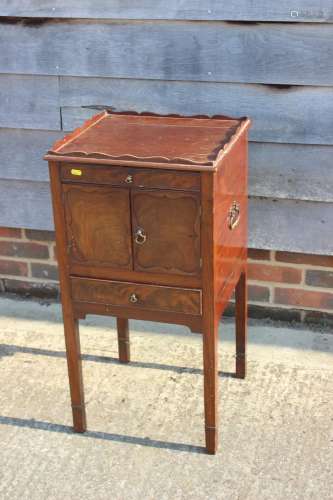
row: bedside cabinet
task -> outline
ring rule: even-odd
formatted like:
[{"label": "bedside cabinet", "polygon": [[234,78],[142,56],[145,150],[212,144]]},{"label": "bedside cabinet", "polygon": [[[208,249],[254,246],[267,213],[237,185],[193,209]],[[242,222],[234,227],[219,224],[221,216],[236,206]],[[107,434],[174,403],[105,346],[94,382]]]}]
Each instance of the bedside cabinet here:
[{"label": "bedside cabinet", "polygon": [[203,335],[204,400],[206,449],[208,453],[215,453],[217,448],[218,323],[235,288],[236,328],[236,377],[245,378],[245,361],[247,306],[246,281],[247,237],[247,132],[250,122],[247,118],[163,116],[148,114],[102,112],[55,144],[45,157],[49,162],[65,335],[74,430],[85,432],[86,422],[78,322],[88,314],[110,315],[117,318],[119,357],[121,362],[130,362],[128,318],[182,324]]}]

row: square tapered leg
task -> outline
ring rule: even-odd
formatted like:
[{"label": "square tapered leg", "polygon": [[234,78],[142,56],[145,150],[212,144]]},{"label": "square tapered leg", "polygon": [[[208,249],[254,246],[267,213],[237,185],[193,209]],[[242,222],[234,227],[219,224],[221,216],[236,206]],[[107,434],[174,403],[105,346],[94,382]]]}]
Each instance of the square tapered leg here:
[{"label": "square tapered leg", "polygon": [[236,378],[245,378],[246,374],[246,355],[247,333],[247,275],[245,269],[241,274],[238,282],[236,286],[236,291],[235,295],[236,299],[236,309],[235,313],[236,331]]},{"label": "square tapered leg", "polygon": [[218,322],[213,320],[203,331],[203,350],[204,372],[204,396],[205,418],[205,427],[206,449],[207,453],[211,454],[215,454],[217,450],[218,436]]},{"label": "square tapered leg", "polygon": [[123,363],[128,363],[130,360],[130,356],[129,333],[129,324],[128,319],[121,318],[117,318],[117,327],[118,345],[119,361]]},{"label": "square tapered leg", "polygon": [[84,397],[84,392],[82,372],[82,366],[79,333],[79,326],[78,321],[67,314],[64,314],[64,322],[65,338],[67,357],[68,371],[73,419],[74,432],[85,432],[86,428],[86,417]]}]

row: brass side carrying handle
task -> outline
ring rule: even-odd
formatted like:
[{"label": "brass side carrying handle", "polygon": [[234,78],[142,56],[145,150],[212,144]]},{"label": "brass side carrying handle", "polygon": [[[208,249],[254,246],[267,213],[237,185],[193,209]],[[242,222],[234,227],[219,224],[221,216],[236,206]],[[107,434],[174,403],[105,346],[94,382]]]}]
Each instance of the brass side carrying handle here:
[{"label": "brass side carrying handle", "polygon": [[134,293],[132,293],[129,297],[129,301],[132,303],[137,303],[139,299],[137,295]]},{"label": "brass side carrying handle", "polygon": [[144,230],[145,229],[139,228],[135,231],[135,242],[140,245],[144,244],[146,242],[147,236]]},{"label": "brass side carrying handle", "polygon": [[231,208],[229,209],[228,220],[228,227],[231,231],[232,230],[239,224],[240,218],[240,204],[235,201],[232,204]]}]

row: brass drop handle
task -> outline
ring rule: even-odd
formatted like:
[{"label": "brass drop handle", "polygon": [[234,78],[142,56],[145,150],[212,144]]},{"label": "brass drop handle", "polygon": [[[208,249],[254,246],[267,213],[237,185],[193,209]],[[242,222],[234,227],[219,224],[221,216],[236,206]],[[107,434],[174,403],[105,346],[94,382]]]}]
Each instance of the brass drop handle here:
[{"label": "brass drop handle", "polygon": [[131,175],[127,175],[126,179],[125,177],[125,182],[129,184],[133,182],[133,176]]},{"label": "brass drop handle", "polygon": [[132,303],[137,303],[139,299],[138,300],[138,296],[134,293],[132,293],[129,297],[129,301]]},{"label": "brass drop handle", "polygon": [[228,226],[230,230],[232,230],[239,224],[240,218],[240,204],[235,201],[232,204],[231,208],[229,209],[228,220]]},{"label": "brass drop handle", "polygon": [[146,242],[147,236],[144,230],[145,229],[139,228],[135,231],[135,242],[140,245],[144,244]]}]

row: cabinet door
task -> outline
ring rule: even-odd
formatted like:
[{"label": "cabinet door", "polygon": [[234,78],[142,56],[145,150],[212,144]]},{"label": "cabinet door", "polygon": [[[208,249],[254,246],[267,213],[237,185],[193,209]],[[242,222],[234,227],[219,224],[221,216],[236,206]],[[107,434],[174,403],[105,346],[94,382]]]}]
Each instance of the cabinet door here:
[{"label": "cabinet door", "polygon": [[114,188],[107,186],[67,185],[63,185],[65,214],[66,219],[69,255],[71,263],[84,265],[112,267],[124,269],[132,269],[130,208],[130,197],[128,189]]},{"label": "cabinet door", "polygon": [[134,270],[139,271],[191,275],[200,274],[200,197],[194,193],[183,192],[138,190],[132,190],[132,217]]}]

